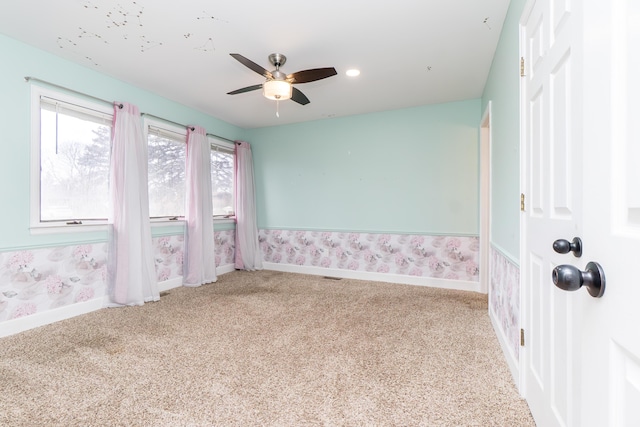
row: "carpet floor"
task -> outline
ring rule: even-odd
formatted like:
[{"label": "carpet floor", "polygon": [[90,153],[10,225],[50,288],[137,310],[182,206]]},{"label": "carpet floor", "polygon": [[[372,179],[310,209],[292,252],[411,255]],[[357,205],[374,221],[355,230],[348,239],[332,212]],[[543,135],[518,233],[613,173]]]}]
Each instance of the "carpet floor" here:
[{"label": "carpet floor", "polygon": [[160,301],[139,307],[104,309],[0,339],[0,426],[535,426],[527,405],[517,392],[488,317],[486,294],[423,287],[320,277],[269,271],[228,273],[219,277],[217,282],[196,288],[177,288],[164,293]]}]

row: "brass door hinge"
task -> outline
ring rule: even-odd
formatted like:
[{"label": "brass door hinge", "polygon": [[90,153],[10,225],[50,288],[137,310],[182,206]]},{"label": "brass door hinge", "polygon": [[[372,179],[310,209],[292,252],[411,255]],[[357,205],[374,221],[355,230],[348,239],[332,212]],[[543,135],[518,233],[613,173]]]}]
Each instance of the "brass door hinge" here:
[{"label": "brass door hinge", "polygon": [[525,197],[524,193],[521,193],[520,204],[520,210],[524,212],[525,210]]},{"label": "brass door hinge", "polygon": [[525,346],[525,334],[524,329],[521,329],[520,332],[520,346]]},{"label": "brass door hinge", "polygon": [[521,57],[520,64],[520,76],[523,77],[525,76],[525,62],[524,57]]}]

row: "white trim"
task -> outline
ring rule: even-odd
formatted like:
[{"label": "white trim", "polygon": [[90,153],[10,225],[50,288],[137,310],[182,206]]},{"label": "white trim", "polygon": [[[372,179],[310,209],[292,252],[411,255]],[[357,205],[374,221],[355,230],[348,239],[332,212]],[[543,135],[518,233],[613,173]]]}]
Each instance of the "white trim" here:
[{"label": "white trim", "polygon": [[103,308],[107,300],[106,297],[92,299],[85,302],[81,302],[41,312],[35,313],[31,315],[6,321],[0,323],[0,337],[4,337],[49,324],[85,314]]},{"label": "white trim", "polygon": [[219,137],[214,136],[210,134],[205,135],[207,136],[209,142],[212,147],[218,147],[229,150],[231,155],[235,153],[235,143],[232,143],[224,140]]},{"label": "white trim", "polygon": [[492,101],[488,101],[480,125],[480,139],[479,148],[480,166],[479,193],[480,197],[479,210],[480,214],[479,223],[479,240],[480,244],[479,275],[480,288],[482,292],[489,293],[490,267],[490,247],[491,203],[491,159],[492,119],[491,115],[492,109]]},{"label": "white trim", "polygon": [[235,264],[228,264],[226,265],[220,266],[216,268],[216,275],[222,275],[231,272],[235,271]]},{"label": "white trim", "polygon": [[519,362],[515,356],[509,343],[504,331],[501,327],[498,319],[497,319],[493,310],[489,309],[489,317],[504,356],[511,373],[514,382],[517,389],[520,390],[520,367]]},{"label": "white trim", "polygon": [[159,292],[163,292],[182,286],[182,276],[161,282],[158,283],[158,288]]},{"label": "white trim", "polygon": [[[84,302],[80,302],[19,318],[0,322],[0,338],[12,335],[74,317],[85,314],[105,308],[109,298],[105,297],[100,297]],[[173,279],[161,282],[158,285],[159,291],[162,292],[182,286],[182,277],[178,277]],[[228,264],[216,268],[216,274],[221,275],[235,270],[234,264]]]},{"label": "white trim", "polygon": [[30,104],[30,127],[31,131],[30,146],[30,214],[30,234],[46,234],[76,232],[105,231],[106,220],[83,220],[84,224],[80,225],[69,225],[64,221],[52,221],[44,222],[40,221],[41,202],[40,198],[41,190],[41,96],[95,111],[109,117],[113,117],[113,107],[99,104],[74,96],[35,85],[31,85]]},{"label": "white trim", "polygon": [[317,267],[311,266],[298,266],[298,265],[263,262],[264,269],[269,270],[314,275],[383,282],[433,287],[437,288],[461,290],[466,291],[481,292],[479,282],[423,277],[393,274],[357,271],[341,269]]},{"label": "white trim", "polygon": [[[520,212],[519,236],[520,240],[519,258],[524,260],[520,269],[519,280],[519,305],[520,309],[519,318],[519,328],[526,331],[531,329],[528,324],[528,300],[529,284],[526,278],[528,274],[528,267],[526,262],[527,244],[526,222],[527,216]],[[526,194],[527,182],[526,174],[528,157],[526,152],[527,143],[526,96],[526,86],[521,76],[519,82],[519,107],[520,133],[519,137],[520,169],[519,181],[521,194]],[[528,58],[525,33],[525,27],[533,10],[536,0],[526,0],[519,22],[519,43],[518,62],[524,57]],[[520,395],[526,399],[527,366],[530,349],[525,345],[519,350],[518,389]],[[513,260],[500,247],[499,252],[508,259]],[[525,62],[525,75],[527,71]]]},{"label": "white trim", "polygon": [[40,222],[37,224],[32,224],[30,227],[30,233],[33,235],[54,234],[65,233],[75,233],[98,232],[108,232],[110,224],[105,221],[82,220],[82,224],[67,224],[63,221],[48,222]]}]

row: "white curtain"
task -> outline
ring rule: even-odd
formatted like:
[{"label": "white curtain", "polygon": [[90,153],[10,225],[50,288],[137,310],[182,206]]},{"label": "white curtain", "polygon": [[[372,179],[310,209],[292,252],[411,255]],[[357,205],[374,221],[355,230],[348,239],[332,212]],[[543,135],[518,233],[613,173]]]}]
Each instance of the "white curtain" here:
[{"label": "white curtain", "polygon": [[149,214],[148,189],[148,148],[143,134],[139,110],[136,106],[125,103],[115,103],[114,112],[110,168],[110,222],[107,287],[109,299],[107,306],[141,305],[145,302],[159,300],[159,293],[155,271]]},{"label": "white curtain", "polygon": [[186,175],[186,207],[185,218],[186,222],[185,235],[185,249],[183,270],[183,285],[192,287],[217,281],[215,263],[211,172],[211,155],[210,144],[206,135],[206,131],[201,127],[196,126],[188,127],[187,134]]},{"label": "white curtain", "polygon": [[236,217],[235,262],[235,269],[254,271],[262,269],[262,256],[259,246],[255,203],[255,188],[251,147],[249,143],[241,141],[236,141],[235,169],[236,175],[236,207],[235,211]]}]

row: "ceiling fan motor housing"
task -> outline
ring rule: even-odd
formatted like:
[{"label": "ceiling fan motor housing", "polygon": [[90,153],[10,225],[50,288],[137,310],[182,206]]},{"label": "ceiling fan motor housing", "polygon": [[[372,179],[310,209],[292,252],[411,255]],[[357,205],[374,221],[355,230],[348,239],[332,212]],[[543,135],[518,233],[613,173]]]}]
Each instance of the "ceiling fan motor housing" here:
[{"label": "ceiling fan motor housing", "polygon": [[277,70],[286,63],[286,56],[278,53],[274,53],[268,56],[268,58],[271,64],[275,66]]}]

